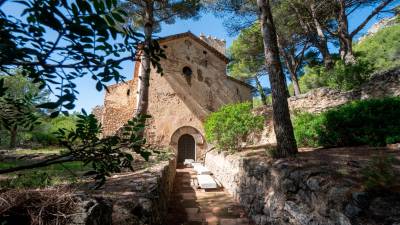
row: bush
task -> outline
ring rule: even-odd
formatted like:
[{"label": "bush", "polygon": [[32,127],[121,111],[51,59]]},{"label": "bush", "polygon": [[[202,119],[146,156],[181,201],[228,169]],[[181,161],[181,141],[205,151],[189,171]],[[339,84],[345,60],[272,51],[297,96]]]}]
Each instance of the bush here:
[{"label": "bush", "polygon": [[211,142],[215,142],[217,147],[222,150],[236,150],[240,147],[240,143],[252,132],[257,131],[261,131],[263,127],[264,121],[264,116],[258,116],[254,115],[251,111],[252,107],[251,103],[242,103],[236,104],[227,105],[223,107],[218,111],[213,113],[206,119],[205,126],[205,131],[207,140]]},{"label": "bush", "polygon": [[328,147],[339,146],[354,146],[359,145],[382,146],[393,143],[400,142],[400,98],[396,98],[376,99],[357,101],[347,104],[320,114],[301,113],[295,116],[293,120],[295,137],[299,146],[315,147],[320,146]]},{"label": "bush", "polygon": [[302,114],[297,114],[294,118],[293,124],[294,128],[294,132],[298,145],[304,147],[318,147],[320,144],[320,137],[323,132],[323,128],[324,128],[323,124],[325,123],[325,117],[316,114],[306,113],[300,113]]}]

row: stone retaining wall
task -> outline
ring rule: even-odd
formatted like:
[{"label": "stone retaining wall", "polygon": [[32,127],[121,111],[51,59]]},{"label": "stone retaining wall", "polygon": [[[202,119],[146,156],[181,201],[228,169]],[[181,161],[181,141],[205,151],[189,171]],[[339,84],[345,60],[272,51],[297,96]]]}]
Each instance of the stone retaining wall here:
[{"label": "stone retaining wall", "polygon": [[[241,154],[228,155],[212,151],[207,154],[205,161],[206,166],[223,185],[246,210],[257,225],[366,225],[399,224],[400,220],[400,195],[389,194],[382,196],[371,196],[362,191],[356,179],[344,176],[338,170],[334,169],[325,160],[311,162],[306,159],[296,159],[272,160],[265,156],[265,151],[249,151],[247,155]],[[346,161],[343,166],[339,166],[340,169],[346,169]],[[387,210],[379,209],[380,207],[391,208]],[[355,174],[361,174],[358,170]]]},{"label": "stone retaining wall", "polygon": [[162,162],[150,168],[134,173],[121,174],[108,179],[106,184],[102,189],[91,192],[85,191],[78,193],[80,197],[79,207],[71,225],[160,225],[164,225],[168,209],[168,203],[173,186],[173,182],[176,171],[176,159],[171,159],[170,161]]},{"label": "stone retaining wall", "polygon": [[342,105],[351,101],[364,99],[389,97],[396,96],[400,96],[400,68],[396,68],[385,72],[374,74],[369,81],[364,84],[358,89],[345,92],[328,88],[319,88],[298,96],[293,96],[288,99],[289,106],[292,111],[304,111],[312,113],[318,113],[337,106]]}]

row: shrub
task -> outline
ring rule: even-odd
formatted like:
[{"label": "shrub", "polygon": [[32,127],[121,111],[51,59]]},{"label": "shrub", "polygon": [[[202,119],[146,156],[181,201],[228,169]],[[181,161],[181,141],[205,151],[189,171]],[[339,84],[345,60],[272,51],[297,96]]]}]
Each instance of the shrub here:
[{"label": "shrub", "polygon": [[213,113],[206,119],[205,126],[205,131],[207,140],[211,142],[215,142],[217,147],[222,150],[236,150],[240,147],[240,143],[252,132],[262,130],[264,122],[264,116],[258,116],[254,115],[251,111],[252,107],[251,103],[242,103],[236,104],[227,105],[223,107],[218,111]]},{"label": "shrub", "polygon": [[294,118],[293,124],[294,128],[294,132],[298,145],[301,146],[318,147],[320,144],[320,135],[322,134],[324,126],[323,125],[325,121],[325,117],[316,114],[306,113],[300,113],[302,114],[297,114]]},{"label": "shrub", "polygon": [[337,146],[349,146],[362,145],[381,146],[393,143],[400,142],[400,98],[396,98],[376,99],[357,101],[347,104],[320,114],[315,115],[307,113],[303,113],[296,115],[293,122],[295,135],[297,142],[300,146],[307,146],[311,147],[322,146],[326,147]]}]

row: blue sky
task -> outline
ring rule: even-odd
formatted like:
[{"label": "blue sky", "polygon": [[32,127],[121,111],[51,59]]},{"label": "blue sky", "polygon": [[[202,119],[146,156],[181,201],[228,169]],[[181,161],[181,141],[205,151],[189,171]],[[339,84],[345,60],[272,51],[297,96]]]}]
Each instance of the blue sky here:
[{"label": "blue sky", "polygon": [[[162,26],[162,31],[156,35],[159,36],[165,36],[190,31],[196,35],[203,33],[206,35],[210,35],[227,41],[227,47],[230,47],[235,37],[230,37],[223,25],[223,18],[217,18],[211,14],[203,14],[199,20],[177,20],[175,24]],[[89,77],[83,78],[76,81],[78,91],[79,91],[78,99],[76,102],[76,110],[80,111],[81,107],[90,112],[94,106],[103,104],[104,92],[98,92],[95,88],[95,82]],[[371,11],[373,7],[367,7],[353,13],[349,22],[350,30],[357,26],[360,22],[366,18]],[[125,63],[123,66],[122,74],[129,79],[132,79],[133,69],[133,63]],[[3,4],[3,10],[8,13],[17,13],[21,10],[14,4]],[[361,33],[363,33],[373,24],[387,15],[383,15],[379,17],[372,19]],[[266,86],[270,86],[267,79],[263,79],[262,83]],[[393,5],[399,4],[400,0],[396,0]]]}]

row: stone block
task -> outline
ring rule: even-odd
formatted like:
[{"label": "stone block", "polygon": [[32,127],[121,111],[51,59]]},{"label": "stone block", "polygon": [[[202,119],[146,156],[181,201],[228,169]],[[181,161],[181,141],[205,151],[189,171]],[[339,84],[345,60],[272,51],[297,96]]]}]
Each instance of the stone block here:
[{"label": "stone block", "polygon": [[198,175],[197,178],[199,185],[202,189],[214,189],[218,188],[217,184],[214,180],[210,175]]}]

